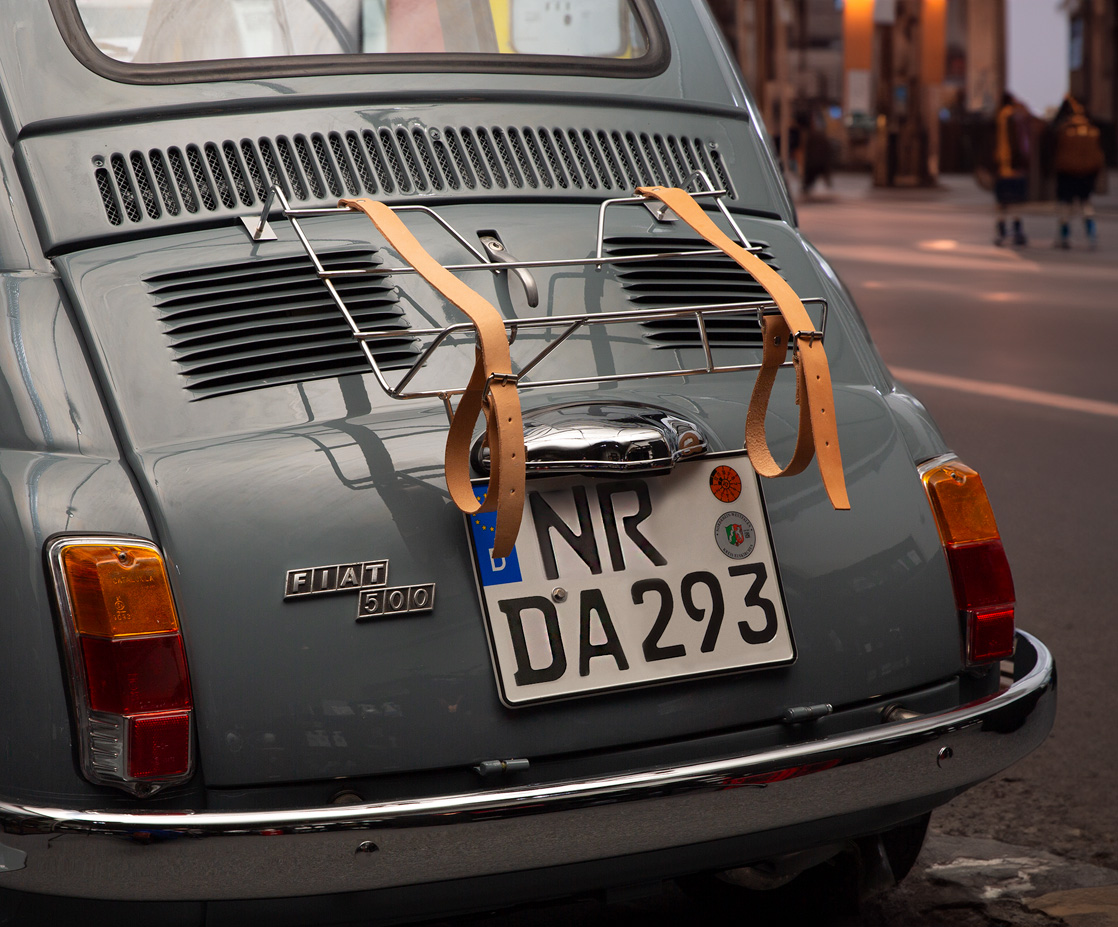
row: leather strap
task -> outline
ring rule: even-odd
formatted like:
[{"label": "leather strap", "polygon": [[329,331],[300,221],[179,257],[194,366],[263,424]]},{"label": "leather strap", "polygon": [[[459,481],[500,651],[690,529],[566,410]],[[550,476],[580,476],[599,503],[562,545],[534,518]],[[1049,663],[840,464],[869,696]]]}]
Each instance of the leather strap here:
[{"label": "leather strap", "polygon": [[[451,421],[445,453],[445,472],[448,489],[455,504],[466,514],[497,510],[493,555],[494,559],[510,555],[521,523],[525,491],[525,454],[521,410],[503,318],[489,302],[434,259],[388,206],[375,200],[363,199],[341,199],[338,205],[366,213],[387,243],[437,291],[470,318],[477,332],[474,369]],[[469,456],[474,427],[480,414],[485,414],[491,465],[489,481],[483,501],[478,503],[471,482]]]},{"label": "leather strap", "polygon": [[[780,315],[763,316],[762,327],[763,341],[762,363],[752,393],[746,419],[745,444],[748,455],[756,471],[766,477],[793,475],[802,471],[817,456],[824,487],[835,509],[850,509],[839,447],[831,377],[821,337],[815,334],[814,324],[796,293],[778,273],[723,232],[690,194],[680,188],[638,187],[637,194],[658,199],[702,237],[733,259],[765,289],[778,307]],[[765,418],[777,370],[785,362],[789,337],[795,339],[794,363],[797,381],[796,400],[800,410],[796,444],[791,461],[782,468],[775,461],[767,443]]]}]

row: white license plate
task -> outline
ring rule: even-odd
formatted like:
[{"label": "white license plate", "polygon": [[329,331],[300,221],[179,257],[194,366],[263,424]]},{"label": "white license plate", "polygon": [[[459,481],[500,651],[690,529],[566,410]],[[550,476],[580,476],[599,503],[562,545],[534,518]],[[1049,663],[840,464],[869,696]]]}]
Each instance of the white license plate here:
[{"label": "white license plate", "polygon": [[740,455],[681,462],[669,476],[532,480],[516,546],[508,558],[492,560],[493,513],[470,518],[484,609],[502,698],[509,706],[794,661],[795,653],[756,477],[747,457]]}]

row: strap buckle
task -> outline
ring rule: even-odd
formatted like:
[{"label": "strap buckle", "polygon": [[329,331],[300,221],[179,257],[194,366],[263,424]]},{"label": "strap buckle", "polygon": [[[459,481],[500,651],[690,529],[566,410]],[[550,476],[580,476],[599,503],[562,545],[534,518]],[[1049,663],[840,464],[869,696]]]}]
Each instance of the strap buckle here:
[{"label": "strap buckle", "polygon": [[792,335],[792,340],[797,341],[804,338],[810,342],[818,341],[822,342],[824,335],[822,331],[816,330],[811,331],[799,330]]},{"label": "strap buckle", "polygon": [[494,383],[518,385],[519,381],[519,375],[511,373],[505,373],[491,372],[487,377],[484,385],[482,397],[483,401],[488,400],[491,392],[491,388]]}]

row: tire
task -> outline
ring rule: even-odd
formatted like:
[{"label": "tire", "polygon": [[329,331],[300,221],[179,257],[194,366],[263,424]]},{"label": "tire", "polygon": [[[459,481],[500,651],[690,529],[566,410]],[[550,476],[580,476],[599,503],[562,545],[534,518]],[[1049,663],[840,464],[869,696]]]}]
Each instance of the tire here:
[{"label": "tire", "polygon": [[[922,846],[931,815],[925,815],[879,834],[856,839],[834,849],[833,856],[785,879],[762,875],[756,882],[768,879],[774,887],[764,889],[747,887],[728,880],[733,874],[705,873],[679,878],[680,888],[715,916],[740,916],[746,912],[759,924],[817,923],[824,924],[837,917],[856,914],[867,897],[895,886],[912,870]],[[746,872],[765,871],[760,867],[750,867]]]}]

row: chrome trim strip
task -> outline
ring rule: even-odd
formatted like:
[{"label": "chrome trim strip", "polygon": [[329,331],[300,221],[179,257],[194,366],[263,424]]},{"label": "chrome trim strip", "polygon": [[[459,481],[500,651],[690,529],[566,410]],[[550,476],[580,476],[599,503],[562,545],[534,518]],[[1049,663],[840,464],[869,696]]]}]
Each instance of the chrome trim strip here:
[{"label": "chrome trim strip", "polygon": [[[126,812],[37,807],[0,801],[0,843],[28,853],[26,869],[0,875],[0,887],[99,897],[185,898],[260,897],[355,890],[531,868],[749,834],[799,823],[824,822],[845,813],[871,812],[891,803],[923,801],[929,809],[1024,757],[1046,737],[1055,714],[1055,665],[1043,643],[1019,630],[1015,682],[1001,693],[951,711],[752,755],[581,781],[401,801],[263,812]],[[395,846],[399,855],[377,853],[377,867],[321,879],[327,860],[353,859],[354,847],[373,838],[384,849]],[[273,841],[257,842],[257,836],[283,836],[282,852],[295,868],[269,874],[245,869]],[[105,851],[128,856],[131,882],[123,886],[112,866],[102,869],[91,862]],[[533,833],[551,836],[529,852]],[[793,777],[771,777],[766,774],[795,769]],[[243,838],[199,842],[196,837]]]},{"label": "chrome trim strip", "polygon": [[959,460],[958,456],[953,452],[947,452],[922,462],[917,465],[918,473],[922,479],[927,473],[936,468]]},{"label": "chrome trim strip", "polygon": [[482,811],[500,810],[510,815],[542,813],[541,802],[553,810],[608,798],[617,801],[640,799],[645,792],[662,793],[664,789],[724,787],[724,777],[769,771],[816,761],[833,754],[885,745],[890,753],[903,747],[901,741],[925,738],[945,730],[955,730],[978,722],[1049,685],[1055,665],[1049,652],[1037,639],[1018,631],[1037,651],[1037,662],[1027,675],[998,695],[952,711],[753,755],[685,766],[559,784],[370,804],[261,812],[142,812],[136,813],[37,808],[0,803],[0,822],[15,814],[27,824],[46,823],[69,830],[76,828],[90,832],[182,829],[196,835],[202,830],[211,835],[311,824],[341,827],[402,822],[436,816],[445,824],[447,814],[458,817]]}]

